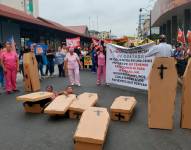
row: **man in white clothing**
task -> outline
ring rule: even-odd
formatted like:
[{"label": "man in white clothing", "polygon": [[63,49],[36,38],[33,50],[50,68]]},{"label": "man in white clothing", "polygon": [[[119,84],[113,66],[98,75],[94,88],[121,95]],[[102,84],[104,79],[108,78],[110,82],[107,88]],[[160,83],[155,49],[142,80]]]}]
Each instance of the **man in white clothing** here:
[{"label": "man in white clothing", "polygon": [[160,38],[160,44],[152,47],[145,55],[145,57],[149,57],[153,56],[158,57],[171,57],[173,53],[173,50],[171,45],[166,43],[166,37],[165,35],[161,35]]}]

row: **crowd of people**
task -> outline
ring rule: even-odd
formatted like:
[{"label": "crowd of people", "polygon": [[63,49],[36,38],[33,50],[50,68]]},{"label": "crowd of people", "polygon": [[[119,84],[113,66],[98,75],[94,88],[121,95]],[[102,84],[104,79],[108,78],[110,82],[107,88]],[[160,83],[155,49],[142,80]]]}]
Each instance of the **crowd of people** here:
[{"label": "crowd of people", "polygon": [[16,84],[17,73],[23,74],[23,81],[24,79],[23,57],[24,53],[34,52],[38,65],[39,74],[42,80],[47,77],[51,77],[55,75],[55,68],[58,68],[58,77],[65,77],[68,73],[69,81],[69,85],[74,86],[81,86],[80,79],[80,70],[82,70],[86,67],[84,63],[84,58],[87,56],[91,57],[92,65],[87,68],[91,68],[92,73],[97,73],[97,85],[106,84],[106,53],[105,48],[103,43],[100,45],[96,45],[92,43],[91,46],[83,48],[81,47],[67,47],[63,44],[56,50],[50,47],[45,51],[41,53],[37,53],[35,49],[37,48],[37,44],[31,44],[30,46],[26,46],[20,50],[14,49],[12,44],[9,40],[4,44],[0,44],[0,88],[5,90],[7,94],[10,94],[18,91]]},{"label": "crowd of people", "polygon": [[[0,84],[1,90],[5,89],[6,93],[10,94],[18,91],[16,84],[17,73],[20,72],[24,78],[23,61],[23,57],[24,53],[30,52],[34,52],[36,58],[38,64],[38,68],[41,79],[43,79],[48,76],[51,77],[55,74],[55,68],[57,65],[58,71],[58,77],[65,77],[67,73],[69,80],[69,85],[72,86],[76,85],[77,86],[81,86],[80,77],[80,70],[83,70],[85,67],[84,58],[88,56],[91,58],[92,64],[90,67],[92,73],[97,73],[97,85],[106,84],[106,52],[105,47],[103,43],[97,45],[93,43],[88,47],[84,48],[80,47],[68,47],[63,44],[56,50],[50,47],[47,50],[40,53],[34,51],[37,47],[36,43],[26,47],[19,51],[15,47],[14,49],[11,41],[7,41],[4,45],[0,43]],[[170,45],[166,43],[166,35],[161,35],[159,44],[151,48],[149,52],[144,56],[149,57],[154,55],[157,57],[175,57],[176,61],[177,72],[180,78],[182,78],[186,68],[188,61],[191,56],[191,49],[187,49],[185,44],[177,42],[174,48]]]},{"label": "crowd of people", "polygon": [[191,56],[191,49],[189,48],[184,44],[180,42],[178,42],[173,46],[169,44],[168,45],[166,41],[166,37],[165,35],[161,35],[159,40],[159,44],[151,48],[149,52],[144,56],[148,57],[152,56],[159,57],[174,57],[176,59],[176,63],[177,73],[180,79],[183,77],[185,70],[187,66],[188,61]]}]

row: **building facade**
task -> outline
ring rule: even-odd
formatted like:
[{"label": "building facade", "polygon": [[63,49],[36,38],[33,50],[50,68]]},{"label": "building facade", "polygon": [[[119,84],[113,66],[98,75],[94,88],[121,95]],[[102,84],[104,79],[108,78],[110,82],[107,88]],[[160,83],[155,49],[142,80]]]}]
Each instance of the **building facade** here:
[{"label": "building facade", "polygon": [[82,43],[88,43],[92,42],[90,37],[80,33],[74,31],[69,29],[66,27],[58,23],[39,17],[35,17],[26,13],[27,12],[21,11],[20,12],[19,7],[15,9],[6,5],[0,4],[0,43],[5,43],[9,38],[13,36],[16,43],[18,50],[22,47],[26,46],[27,42],[30,41],[36,43],[43,43],[55,48],[56,49],[62,42],[66,40],[66,38],[71,38],[80,37]]},{"label": "building facade", "polygon": [[191,0],[157,0],[154,7],[152,11],[152,26],[156,27],[160,27],[160,34],[164,34],[167,36],[167,40],[168,42],[173,44],[175,43],[177,38],[177,34],[178,28],[180,28],[184,30],[185,34],[186,34],[188,30],[191,30]]},{"label": "building facade", "polygon": [[0,0],[0,4],[2,4],[13,8],[27,13],[27,14],[31,15],[35,17],[38,17],[39,15],[39,0]]},{"label": "building facade", "polygon": [[109,39],[110,37],[110,32],[106,31],[101,31],[103,32],[100,32],[98,37],[100,37],[98,38],[104,40],[105,39]]}]

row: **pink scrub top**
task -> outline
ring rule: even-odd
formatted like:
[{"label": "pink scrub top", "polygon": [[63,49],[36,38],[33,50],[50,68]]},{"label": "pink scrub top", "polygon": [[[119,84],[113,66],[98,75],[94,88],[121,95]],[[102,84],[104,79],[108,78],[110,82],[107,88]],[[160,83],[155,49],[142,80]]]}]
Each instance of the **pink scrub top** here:
[{"label": "pink scrub top", "polygon": [[105,55],[101,52],[100,54],[99,52],[98,59],[98,66],[104,66],[106,64],[105,59]]},{"label": "pink scrub top", "polygon": [[79,60],[79,58],[77,54],[75,52],[72,56],[70,53],[67,53],[65,60],[68,61],[68,69],[72,69],[79,68],[79,65],[77,60]]},{"label": "pink scrub top", "polygon": [[17,67],[17,53],[14,51],[9,52],[5,51],[4,53],[3,51],[2,58],[5,68],[10,69],[16,69]]}]

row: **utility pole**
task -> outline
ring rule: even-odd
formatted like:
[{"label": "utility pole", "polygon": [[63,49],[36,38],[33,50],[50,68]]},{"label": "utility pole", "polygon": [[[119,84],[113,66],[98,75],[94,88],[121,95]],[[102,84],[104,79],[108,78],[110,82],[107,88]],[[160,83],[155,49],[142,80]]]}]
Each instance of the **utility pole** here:
[{"label": "utility pole", "polygon": [[150,41],[152,38],[152,11],[150,9]]}]

